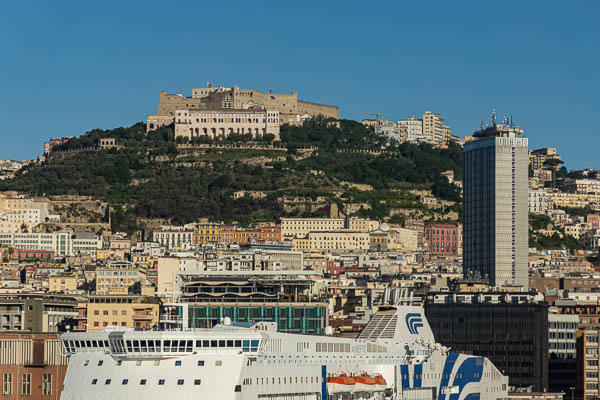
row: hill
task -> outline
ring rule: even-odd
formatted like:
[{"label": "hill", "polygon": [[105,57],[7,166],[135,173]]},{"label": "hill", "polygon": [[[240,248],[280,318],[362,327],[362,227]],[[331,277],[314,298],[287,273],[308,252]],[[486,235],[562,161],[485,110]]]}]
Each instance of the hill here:
[{"label": "hill", "polygon": [[[327,204],[334,203],[359,215],[396,220],[403,218],[394,209],[417,209],[431,217],[436,214],[424,206],[410,190],[431,190],[438,198],[460,202],[459,190],[439,175],[443,171],[452,169],[459,180],[462,175],[462,153],[459,147],[439,150],[425,144],[387,144],[370,129],[355,121],[342,120],[338,127],[330,121],[317,118],[305,122],[303,126],[281,126],[281,141],[272,143],[273,137],[268,137],[262,142],[251,142],[249,137],[239,135],[222,140],[196,139],[191,143],[173,140],[173,127],[165,127],[147,134],[143,123],[111,130],[93,130],[58,147],[56,155],[41,165],[29,166],[19,172],[13,180],[0,182],[0,190],[20,190],[36,195],[85,195],[108,201],[116,211],[113,215],[113,228],[132,231],[138,228],[139,219],[166,219],[176,223],[186,223],[205,217],[215,220],[249,223],[276,219],[282,216],[325,215]],[[78,150],[92,147],[103,137],[116,138],[121,147],[107,150]]]}]

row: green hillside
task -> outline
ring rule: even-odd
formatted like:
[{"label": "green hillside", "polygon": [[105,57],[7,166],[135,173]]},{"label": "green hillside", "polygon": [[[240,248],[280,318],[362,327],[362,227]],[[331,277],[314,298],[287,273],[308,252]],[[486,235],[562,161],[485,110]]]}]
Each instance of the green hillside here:
[{"label": "green hillside", "polygon": [[[441,151],[428,145],[396,144],[385,147],[385,151],[375,154],[362,150],[381,151],[385,142],[370,129],[355,121],[341,120],[339,128],[325,119],[312,119],[300,127],[285,126],[281,127],[281,141],[272,149],[233,149],[200,147],[206,143],[241,146],[250,144],[248,137],[240,136],[213,142],[204,138],[184,148],[173,140],[172,126],[146,134],[144,123],[111,130],[93,130],[62,145],[58,150],[73,150],[94,146],[100,137],[114,137],[122,147],[118,149],[81,151],[57,156],[40,165],[27,167],[12,180],[0,182],[0,190],[20,190],[36,195],[85,195],[108,201],[115,206],[122,206],[123,210],[115,214],[118,224],[122,222],[129,231],[135,229],[134,217],[168,219],[175,223],[187,223],[202,217],[218,220],[248,223],[292,215],[322,215],[326,211],[307,207],[285,208],[281,198],[326,199],[339,205],[361,203],[370,205],[358,211],[361,215],[383,218],[395,207],[422,207],[408,189],[432,189],[436,196],[453,201],[460,200],[458,189],[439,176],[441,171],[454,170],[457,177],[462,176],[462,152],[457,146]],[[260,196],[235,198],[233,194],[240,191],[261,192]],[[370,185],[374,190],[361,191],[351,187],[353,183]],[[272,138],[266,138],[264,142],[252,144],[270,146]],[[319,149],[312,151],[304,150],[309,146]]]}]

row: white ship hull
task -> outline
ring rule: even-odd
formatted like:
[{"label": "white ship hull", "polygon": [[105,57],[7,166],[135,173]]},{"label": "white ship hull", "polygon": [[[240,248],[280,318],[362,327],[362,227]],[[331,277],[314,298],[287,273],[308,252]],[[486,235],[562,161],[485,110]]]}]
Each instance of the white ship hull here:
[{"label": "white ship hull", "polygon": [[[61,337],[70,358],[61,399],[66,400],[176,399],[259,400],[314,400],[358,398],[362,399],[451,400],[496,400],[507,398],[507,379],[485,358],[448,353],[434,342],[423,316],[416,324],[410,318],[421,310],[417,307],[403,307],[375,316],[358,339],[288,334],[276,332],[267,322],[250,328],[221,325],[213,329],[185,332],[121,331],[90,333],[68,333]],[[345,387],[328,384],[325,379],[332,374],[382,376],[387,385],[354,384],[351,393]],[[390,324],[397,324],[395,333]]]}]

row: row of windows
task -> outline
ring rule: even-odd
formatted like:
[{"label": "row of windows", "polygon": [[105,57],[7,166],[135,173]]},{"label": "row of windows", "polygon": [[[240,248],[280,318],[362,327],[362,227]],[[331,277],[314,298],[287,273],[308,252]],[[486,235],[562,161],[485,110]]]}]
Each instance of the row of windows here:
[{"label": "row of windows", "polygon": [[[117,353],[123,353],[127,352],[131,353],[142,352],[193,352],[194,346],[194,340],[112,340],[112,346]],[[195,340],[195,348],[240,348],[245,352],[257,352],[260,340],[234,340],[215,339],[211,340]],[[63,342],[67,352],[73,352],[77,348],[109,348],[108,340],[72,340]]]},{"label": "row of windows", "polygon": [[[158,385],[164,385],[166,384],[166,380],[164,379],[158,379],[157,382]],[[143,386],[147,384],[147,379],[140,379],[139,384]],[[183,379],[178,379],[177,381],[177,385],[183,385],[185,384],[185,380]],[[124,385],[128,385],[129,381],[129,379],[122,379],[121,384]],[[195,379],[194,381],[194,385],[200,385],[201,383],[201,379]],[[112,381],[112,379],[106,379],[104,383],[106,385],[110,385]],[[94,378],[91,382],[92,385],[96,385],[98,383],[98,379]]]},{"label": "row of windows", "polygon": [[[32,373],[23,373],[21,376],[21,389],[20,394],[26,396],[32,395]],[[9,396],[13,394],[13,374],[9,373],[3,373],[2,376],[2,395],[7,395]],[[50,396],[52,393],[52,374],[42,374],[42,384],[41,391],[42,395],[46,396]]]}]

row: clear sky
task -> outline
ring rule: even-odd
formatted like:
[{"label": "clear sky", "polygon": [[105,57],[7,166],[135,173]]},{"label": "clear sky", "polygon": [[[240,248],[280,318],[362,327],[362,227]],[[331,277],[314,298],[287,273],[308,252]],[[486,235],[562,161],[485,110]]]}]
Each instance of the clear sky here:
[{"label": "clear sky", "polygon": [[362,119],[359,110],[384,113],[386,119],[395,120],[430,109],[445,116],[454,133],[462,137],[471,133],[496,108],[499,115],[510,115],[525,128],[531,147],[557,147],[569,169],[600,166],[597,156],[600,143],[598,124],[600,97],[600,2],[596,1],[381,1],[302,1],[293,6],[284,1],[196,1],[192,2],[114,1],[4,1],[0,15],[0,158],[27,159],[42,154],[42,142],[51,137],[81,134],[90,129],[131,125],[156,111],[159,89],[190,96],[192,87],[203,87],[208,81],[218,85],[284,92],[298,91],[300,99],[339,105],[341,118]]}]

